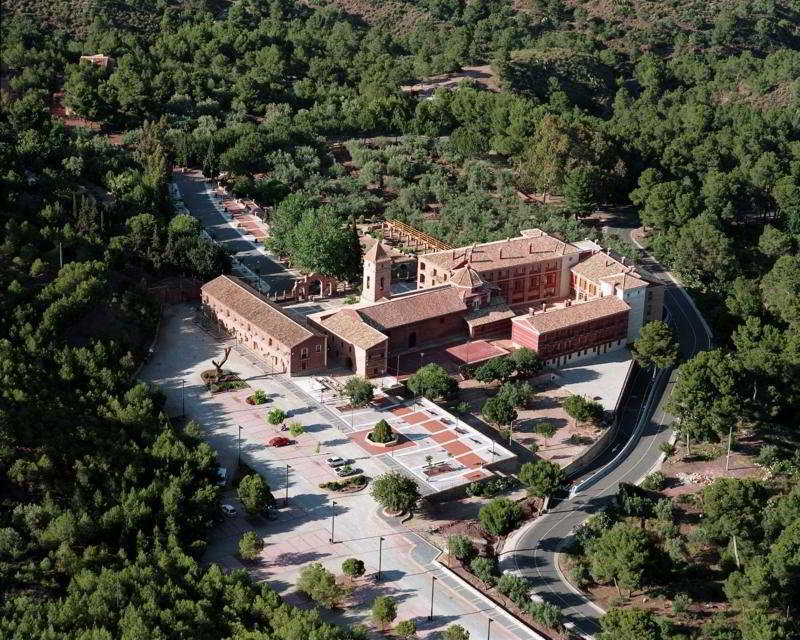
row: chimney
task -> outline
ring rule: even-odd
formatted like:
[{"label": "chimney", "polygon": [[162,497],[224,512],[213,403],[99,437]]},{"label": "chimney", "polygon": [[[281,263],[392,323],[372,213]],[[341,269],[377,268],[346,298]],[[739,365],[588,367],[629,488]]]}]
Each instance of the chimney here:
[{"label": "chimney", "polygon": [[530,316],[534,316],[536,311],[534,307],[529,307],[528,311]]}]

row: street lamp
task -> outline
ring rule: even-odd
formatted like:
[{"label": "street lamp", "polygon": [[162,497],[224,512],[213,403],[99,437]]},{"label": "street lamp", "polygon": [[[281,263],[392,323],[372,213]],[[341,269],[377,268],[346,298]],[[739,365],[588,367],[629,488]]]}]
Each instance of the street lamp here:
[{"label": "street lamp", "polygon": [[288,483],[289,479],[289,475],[290,465],[286,464],[285,485],[285,489],[284,506],[288,506],[288,491],[289,485]]},{"label": "street lamp", "polygon": [[331,525],[331,529],[329,542],[334,544],[334,535],[335,517],[335,513],[336,501],[332,501]]},{"label": "street lamp", "polygon": [[428,618],[429,622],[433,620],[433,614],[434,592],[434,588],[436,580],[436,576],[431,576],[431,585],[430,608],[430,613]]},{"label": "street lamp", "polygon": [[241,453],[241,448],[240,444],[241,438],[241,433],[242,429],[241,425],[236,424],[238,428],[237,445],[237,469],[240,465]]},{"label": "street lamp", "polygon": [[490,640],[491,625],[494,619],[488,618],[487,633],[486,640]]},{"label": "street lamp", "polygon": [[382,544],[385,539],[381,536],[379,539],[379,550],[378,565],[378,569],[376,579],[377,583],[381,580],[381,576],[382,554]]}]

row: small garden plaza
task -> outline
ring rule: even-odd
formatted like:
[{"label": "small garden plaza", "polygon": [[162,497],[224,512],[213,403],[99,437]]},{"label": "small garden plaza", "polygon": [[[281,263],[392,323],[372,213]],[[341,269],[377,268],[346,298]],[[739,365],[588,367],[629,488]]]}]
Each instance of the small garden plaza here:
[{"label": "small garden plaza", "polygon": [[[436,404],[425,398],[406,400],[378,392],[367,406],[351,408],[345,396],[336,394],[329,379],[322,377],[307,376],[293,379],[295,384],[339,418],[339,424],[334,424],[362,449],[392,470],[400,471],[417,481],[422,496],[430,496],[458,490],[468,484],[510,470],[517,457],[510,451]],[[369,437],[380,421],[386,421],[395,440],[387,443],[377,442]]]}]

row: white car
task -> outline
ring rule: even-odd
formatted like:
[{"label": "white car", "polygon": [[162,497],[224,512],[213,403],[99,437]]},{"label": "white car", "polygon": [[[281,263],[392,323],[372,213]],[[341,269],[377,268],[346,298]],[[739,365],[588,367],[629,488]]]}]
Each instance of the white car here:
[{"label": "white car", "polygon": [[232,505],[228,504],[221,504],[221,510],[224,515],[229,518],[235,518],[237,515],[237,511]]},{"label": "white car", "polygon": [[341,457],[330,457],[326,459],[326,463],[332,468],[336,469],[335,468],[343,466],[347,464],[347,460]]}]

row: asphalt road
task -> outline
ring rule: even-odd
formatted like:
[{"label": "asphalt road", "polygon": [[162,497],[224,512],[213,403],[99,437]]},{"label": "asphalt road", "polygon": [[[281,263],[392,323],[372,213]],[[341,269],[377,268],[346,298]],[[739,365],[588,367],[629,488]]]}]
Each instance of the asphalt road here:
[{"label": "asphalt road", "polygon": [[208,234],[254,273],[260,274],[263,285],[267,285],[270,292],[291,289],[295,279],[280,263],[256,250],[253,244],[243,238],[239,231],[231,227],[215,206],[208,194],[205,181],[193,174],[183,174],[176,172],[173,177],[180,190],[182,198],[187,208],[201,223]]},{"label": "asphalt road", "polygon": [[[653,469],[660,457],[659,444],[671,439],[673,418],[664,411],[674,385],[675,371],[663,372],[653,380],[651,372],[638,369],[632,380],[620,417],[619,435],[606,453],[591,470],[574,479],[571,497],[564,496],[543,516],[518,537],[510,559],[502,564],[517,569],[532,582],[533,590],[545,600],[561,608],[566,622],[573,623],[574,631],[586,636],[594,636],[599,630],[598,621],[603,612],[564,580],[555,564],[557,550],[580,523],[612,501],[620,482],[636,482]],[[665,309],[670,323],[680,343],[683,357],[687,358],[702,350],[710,348],[710,340],[697,313],[681,291],[672,285],[665,290]]]}]

